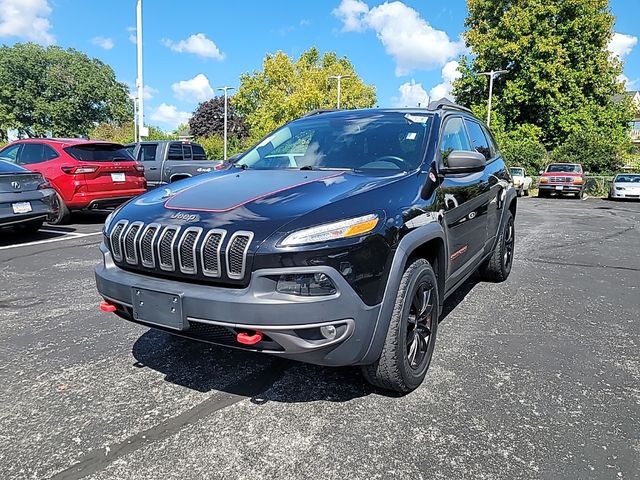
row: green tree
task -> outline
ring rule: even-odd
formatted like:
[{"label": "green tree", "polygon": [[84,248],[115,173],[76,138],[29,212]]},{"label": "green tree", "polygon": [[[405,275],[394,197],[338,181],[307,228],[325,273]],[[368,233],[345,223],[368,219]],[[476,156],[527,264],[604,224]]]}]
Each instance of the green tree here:
[{"label": "green tree", "polygon": [[[189,121],[190,133],[196,137],[205,137],[224,134],[224,96],[219,96],[199,104],[193,115]],[[227,107],[227,124],[228,136],[240,139],[246,137],[248,133],[248,128],[243,118],[237,114],[232,101],[229,101]]]},{"label": "green tree", "polygon": [[264,60],[262,70],[241,75],[239,91],[231,99],[239,114],[243,116],[250,128],[251,138],[257,139],[285,123],[315,109],[328,109],[335,108],[337,101],[337,83],[328,78],[333,75],[352,75],[343,81],[341,91],[341,107],[345,109],[371,107],[376,103],[375,87],[364,83],[357,74],[352,64],[346,57],[338,58],[334,52],[328,52],[321,55],[315,47],[306,51],[296,60],[291,59],[288,55],[282,52],[267,55]]},{"label": "green tree", "polygon": [[57,136],[86,135],[98,122],[122,122],[132,117],[132,105],[126,85],[117,81],[111,67],[74,49],[63,49],[57,46],[45,47],[31,43],[0,47],[0,135],[5,134],[8,129],[16,129],[20,134],[32,137],[50,134]]},{"label": "green tree", "polygon": [[509,132],[521,125],[538,126],[541,140],[548,148],[555,148],[581,132],[590,131],[609,139],[609,150],[614,151],[627,141],[626,133],[631,113],[626,102],[615,103],[614,97],[624,89],[617,79],[621,71],[621,61],[611,57],[607,47],[611,38],[614,19],[608,8],[608,0],[468,0],[469,14],[465,23],[468,29],[464,37],[473,55],[461,59],[460,66],[461,78],[455,82],[453,92],[458,102],[484,109],[488,92],[487,77],[478,73],[506,68],[510,71],[497,78],[494,87],[494,113],[503,118],[505,131]]},{"label": "green tree", "polygon": [[[123,144],[131,143],[135,141],[134,135],[135,129],[134,125],[132,121],[120,123],[116,123],[102,122],[90,130],[88,135],[90,139],[103,140]],[[148,126],[149,130],[149,134],[144,140],[169,140],[176,139],[177,135],[166,133],[159,128],[154,126]]]}]

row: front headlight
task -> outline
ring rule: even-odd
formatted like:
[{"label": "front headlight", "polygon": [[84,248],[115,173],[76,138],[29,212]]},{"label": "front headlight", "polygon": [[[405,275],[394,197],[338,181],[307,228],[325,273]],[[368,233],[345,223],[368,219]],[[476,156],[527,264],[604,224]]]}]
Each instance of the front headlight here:
[{"label": "front headlight", "polygon": [[322,242],[330,240],[360,236],[373,230],[376,226],[379,220],[378,214],[370,214],[364,216],[343,220],[298,231],[289,235],[281,242],[281,246],[291,246]]},{"label": "front headlight", "polygon": [[114,215],[115,211],[113,211],[106,217],[103,229],[104,234],[105,233],[107,232],[109,228]]}]

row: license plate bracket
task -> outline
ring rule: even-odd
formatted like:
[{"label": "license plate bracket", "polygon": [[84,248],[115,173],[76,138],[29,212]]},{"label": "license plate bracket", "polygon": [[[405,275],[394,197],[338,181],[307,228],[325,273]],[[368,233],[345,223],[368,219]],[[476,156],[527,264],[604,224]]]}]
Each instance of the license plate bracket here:
[{"label": "license plate bracket", "polygon": [[111,177],[113,182],[125,182],[126,178],[125,173],[123,172],[120,172],[116,173],[111,173]]},{"label": "license plate bracket", "polygon": [[185,323],[182,308],[182,295],[173,293],[155,291],[137,287],[132,287],[132,300],[133,316],[134,320],[143,322],[168,328],[175,330],[185,330]]},{"label": "license plate bracket", "polygon": [[15,215],[16,214],[23,214],[32,212],[32,207],[30,202],[17,202],[12,204],[12,209]]},{"label": "license plate bracket", "polygon": [[560,185],[556,186],[555,185],[555,189],[561,191],[562,191],[564,187]]}]

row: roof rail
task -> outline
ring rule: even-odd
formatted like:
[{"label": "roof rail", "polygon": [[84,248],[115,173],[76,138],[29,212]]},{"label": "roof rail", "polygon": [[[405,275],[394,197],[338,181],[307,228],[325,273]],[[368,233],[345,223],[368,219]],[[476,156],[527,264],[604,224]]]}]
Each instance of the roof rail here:
[{"label": "roof rail", "polygon": [[427,108],[430,110],[437,110],[441,109],[452,110],[457,110],[472,113],[472,111],[468,108],[455,103],[445,98],[441,98],[441,99],[430,102]]},{"label": "roof rail", "polygon": [[317,115],[325,113],[337,111],[334,109],[315,109],[311,111],[302,116],[304,117],[302,118],[307,117]]}]

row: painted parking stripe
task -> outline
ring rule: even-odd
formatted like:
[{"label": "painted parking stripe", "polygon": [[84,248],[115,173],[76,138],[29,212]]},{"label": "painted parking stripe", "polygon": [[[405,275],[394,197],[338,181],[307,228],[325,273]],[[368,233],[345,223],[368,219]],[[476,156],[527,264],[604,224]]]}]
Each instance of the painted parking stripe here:
[{"label": "painted parking stripe", "polygon": [[0,249],[1,250],[11,249],[32,246],[68,240],[82,238],[97,235],[101,235],[102,232],[95,232],[93,233],[80,234],[76,233],[69,233],[62,236],[51,239],[29,242],[15,245],[1,246]]}]

